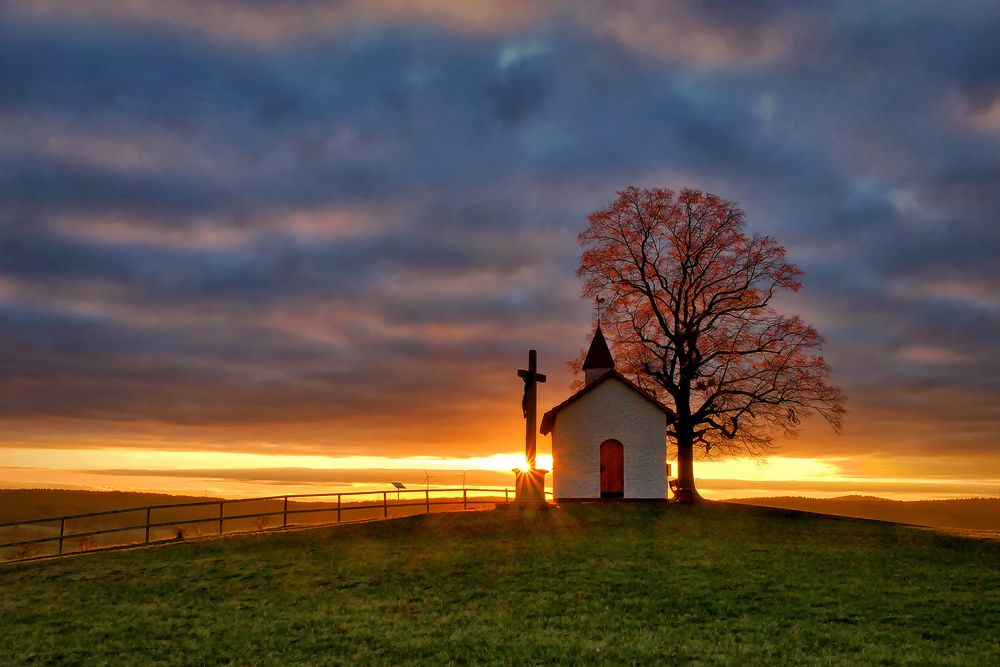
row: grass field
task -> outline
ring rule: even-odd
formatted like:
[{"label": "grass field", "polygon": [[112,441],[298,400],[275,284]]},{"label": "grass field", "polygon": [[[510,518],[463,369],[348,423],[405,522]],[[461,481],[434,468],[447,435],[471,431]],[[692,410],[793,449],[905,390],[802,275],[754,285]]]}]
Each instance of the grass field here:
[{"label": "grass field", "polygon": [[504,511],[444,514],[285,533],[267,533],[0,567],[0,664],[102,663],[249,664],[341,664],[352,661],[382,664],[554,663],[877,664],[1000,664],[1000,543],[957,538],[911,527],[711,503],[701,507],[582,505],[522,516]]}]

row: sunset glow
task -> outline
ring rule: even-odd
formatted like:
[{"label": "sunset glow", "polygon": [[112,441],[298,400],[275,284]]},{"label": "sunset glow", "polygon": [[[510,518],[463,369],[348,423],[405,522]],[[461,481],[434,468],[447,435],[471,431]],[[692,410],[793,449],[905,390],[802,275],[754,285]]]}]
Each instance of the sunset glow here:
[{"label": "sunset glow", "polygon": [[[17,0],[0,4],[0,282],[0,485],[140,489],[236,495],[274,490],[378,486],[401,474],[407,484],[513,485],[512,469],[525,467],[519,369],[529,349],[538,349],[540,413],[566,399],[576,378],[567,367],[587,345],[596,314],[577,274],[588,213],[606,208],[626,186],[701,189],[735,201],[745,213],[747,233],[771,236],[801,273],[801,291],[782,294],[776,303],[817,346],[847,398],[842,435],[807,417],[796,437],[779,437],[772,456],[695,462],[705,496],[866,493],[901,498],[1000,494],[1000,241],[995,212],[1000,209],[1000,92],[993,71],[997,23],[984,3],[948,10],[917,2],[874,13],[859,5],[730,7],[713,3],[414,2],[276,3]],[[550,440],[539,438],[539,468],[551,469]]]},{"label": "sunset glow", "polygon": [[[397,458],[370,456],[263,455],[254,453],[115,449],[91,450],[13,448],[5,450],[4,466],[0,466],[0,485],[13,488],[33,486],[106,490],[162,491],[231,497],[272,495],[276,492],[309,493],[325,489],[354,490],[383,489],[392,481],[403,481],[407,486],[462,487],[513,487],[513,468],[527,469],[522,453],[515,452],[479,457],[457,458],[418,456]],[[1000,494],[1000,479],[925,478],[851,475],[844,470],[845,459],[796,458],[776,456],[759,460],[743,459],[697,462],[702,493],[711,499],[777,495],[803,495],[826,497],[854,494],[873,494],[896,499],[990,496]],[[539,452],[536,466],[551,471],[551,454]]]}]

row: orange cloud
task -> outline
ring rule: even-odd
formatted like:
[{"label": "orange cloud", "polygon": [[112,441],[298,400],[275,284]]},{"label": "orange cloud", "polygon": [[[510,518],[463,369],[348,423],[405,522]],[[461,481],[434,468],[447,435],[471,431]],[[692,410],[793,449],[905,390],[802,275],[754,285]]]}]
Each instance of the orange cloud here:
[{"label": "orange cloud", "polygon": [[23,14],[41,18],[64,17],[117,19],[138,24],[167,25],[224,40],[270,44],[330,36],[350,27],[374,24],[428,23],[461,33],[480,35],[499,35],[556,16],[568,17],[595,34],[644,53],[707,66],[747,66],[775,61],[788,55],[803,27],[791,18],[737,26],[720,15],[703,15],[689,3],[674,0],[656,3],[632,2],[566,3],[553,0],[520,0],[457,2],[453,0],[349,0],[343,1],[307,0],[290,5],[280,2],[244,3],[233,0],[76,0],[70,4],[56,0],[12,0],[10,6]]},{"label": "orange cloud", "polygon": [[67,214],[55,216],[49,226],[52,230],[69,237],[85,241],[109,244],[137,244],[182,249],[219,249],[236,248],[245,245],[254,237],[250,230],[212,224],[208,221],[188,225],[168,222],[161,224],[147,220],[137,220],[133,215],[126,213],[105,212],[101,213]]},{"label": "orange cloud", "polygon": [[737,28],[724,22],[697,15],[691,3],[675,1],[651,3],[612,2],[601,5],[587,5],[581,12],[584,21],[598,34],[610,37],[640,52],[706,66],[752,66],[781,59],[789,53],[801,28],[789,20],[761,25],[754,29],[743,26]]},{"label": "orange cloud", "polygon": [[66,16],[111,18],[139,23],[170,25],[223,39],[270,43],[324,36],[354,25],[376,22],[428,22],[461,32],[476,33],[500,33],[536,20],[551,10],[551,3],[541,0],[506,0],[502,2],[455,2],[451,0],[348,0],[341,2],[328,2],[324,0],[308,0],[290,5],[280,2],[242,3],[231,0],[174,0],[170,2],[155,0],[80,0],[70,3],[53,0],[12,0],[11,5],[24,14],[42,17]]},{"label": "orange cloud", "polygon": [[9,114],[0,114],[0,124],[6,129],[0,140],[0,147],[27,153],[36,153],[74,165],[103,167],[133,174],[158,173],[173,171],[206,171],[223,169],[226,162],[225,157],[201,149],[187,137],[159,128],[155,130],[146,127],[141,133],[121,127],[82,130],[76,127],[57,125],[49,119]]},{"label": "orange cloud", "polygon": [[973,106],[966,103],[953,103],[954,114],[960,124],[979,132],[987,134],[1000,135],[1000,95],[986,103]]}]

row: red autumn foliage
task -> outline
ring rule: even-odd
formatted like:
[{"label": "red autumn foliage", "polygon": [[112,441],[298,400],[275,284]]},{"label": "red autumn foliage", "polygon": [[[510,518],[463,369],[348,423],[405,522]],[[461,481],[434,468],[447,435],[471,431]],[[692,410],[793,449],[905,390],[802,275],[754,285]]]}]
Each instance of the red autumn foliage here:
[{"label": "red autumn foliage", "polygon": [[762,455],[772,451],[775,436],[795,434],[803,415],[820,414],[835,430],[840,430],[845,398],[841,390],[829,383],[830,368],[819,353],[823,340],[816,330],[798,318],[779,313],[769,304],[779,291],[799,291],[801,271],[786,260],[786,250],[771,237],[745,234],[745,214],[731,202],[694,190],[641,189],[630,186],[609,206],[590,215],[588,228],[578,237],[583,250],[578,275],[585,279],[584,294],[604,301],[602,322],[619,370],[675,409],[677,417],[667,432],[678,452],[678,500],[697,501],[693,470],[693,453],[696,446],[712,453]]}]

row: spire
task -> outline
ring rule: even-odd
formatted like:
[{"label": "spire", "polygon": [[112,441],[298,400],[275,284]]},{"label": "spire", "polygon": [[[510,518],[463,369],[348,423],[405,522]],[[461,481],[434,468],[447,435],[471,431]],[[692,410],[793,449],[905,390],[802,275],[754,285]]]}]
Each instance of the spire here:
[{"label": "spire", "polygon": [[585,373],[585,383],[589,384],[615,367],[614,361],[602,331],[600,324],[598,324],[594,337],[582,367]]}]

